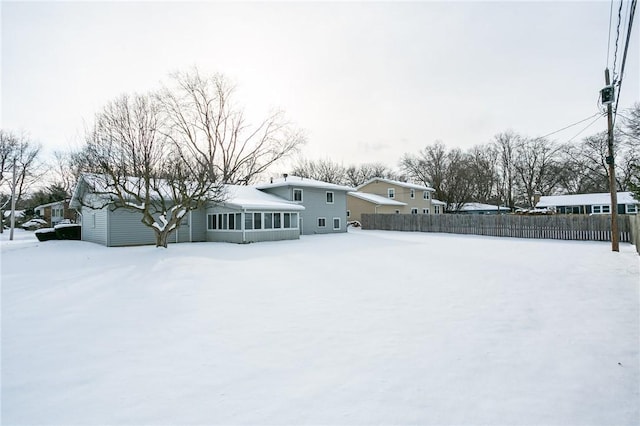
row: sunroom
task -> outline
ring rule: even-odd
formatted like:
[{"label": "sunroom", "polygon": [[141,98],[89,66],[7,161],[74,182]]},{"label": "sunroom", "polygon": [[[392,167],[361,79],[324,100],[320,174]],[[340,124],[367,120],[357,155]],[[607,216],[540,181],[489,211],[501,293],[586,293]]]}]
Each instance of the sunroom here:
[{"label": "sunroom", "polygon": [[207,241],[218,242],[247,243],[254,242],[299,239],[300,235],[300,211],[304,210],[303,206],[289,202],[271,194],[267,194],[252,187],[229,185],[227,189],[227,198],[225,202],[209,206],[206,211],[207,221]]}]

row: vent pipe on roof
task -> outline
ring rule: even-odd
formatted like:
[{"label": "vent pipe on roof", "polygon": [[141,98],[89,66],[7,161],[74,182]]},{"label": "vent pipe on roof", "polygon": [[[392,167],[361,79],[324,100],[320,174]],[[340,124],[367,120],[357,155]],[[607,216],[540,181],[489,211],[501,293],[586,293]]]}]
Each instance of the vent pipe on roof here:
[{"label": "vent pipe on roof", "polygon": [[288,175],[289,174],[285,173],[283,175],[284,180],[286,181],[288,177]]},{"label": "vent pipe on roof", "polygon": [[270,183],[273,184],[273,177],[270,178]]}]

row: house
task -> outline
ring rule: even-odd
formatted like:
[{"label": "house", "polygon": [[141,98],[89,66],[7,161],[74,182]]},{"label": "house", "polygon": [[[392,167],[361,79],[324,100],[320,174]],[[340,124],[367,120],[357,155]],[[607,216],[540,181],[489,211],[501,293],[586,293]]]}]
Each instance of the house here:
[{"label": "house", "polygon": [[361,192],[349,192],[347,195],[347,217],[349,221],[361,221],[361,214],[388,214],[399,213],[404,210],[407,205],[406,203],[398,201],[377,195]]},{"label": "house", "polygon": [[59,201],[53,202],[37,206],[34,209],[35,214],[46,221],[50,227],[53,227],[65,219],[74,222],[77,220],[76,213],[69,205],[69,200],[61,200]]},{"label": "house", "polygon": [[299,204],[304,207],[299,216],[301,235],[347,232],[347,193],[355,189],[350,187],[285,174],[281,177],[270,181],[270,183],[257,185],[257,189],[276,196],[288,201]]},{"label": "house", "polygon": [[[610,193],[593,193],[591,194],[582,194],[547,196],[541,196],[539,200],[536,204],[536,209],[551,209],[560,214],[611,214],[611,199]],[[637,214],[640,209],[640,201],[634,199],[632,192],[617,192],[618,214]]]},{"label": "house", "polygon": [[[259,190],[254,187],[226,185],[224,201],[219,203],[207,203],[201,208],[189,211],[183,218],[178,227],[169,236],[168,243],[193,242],[224,242],[243,243],[292,239],[298,239],[300,234],[298,217],[305,207]],[[90,175],[84,175],[76,186],[70,206],[79,212],[82,226],[82,240],[109,246],[122,246],[154,244],[156,240],[153,230],[141,223],[141,213],[124,209],[116,209],[111,201],[100,194],[99,183],[92,179]]]},{"label": "house", "polygon": [[[380,178],[374,178],[357,187],[357,192],[350,194],[347,207],[351,216],[356,220],[364,213],[388,213],[411,214],[444,214],[444,203],[433,199],[434,188],[410,183]],[[361,194],[367,194],[377,196],[372,198]],[[383,199],[388,200],[385,205]]]},{"label": "house", "polygon": [[461,214],[473,214],[490,215],[510,213],[509,207],[486,204],[482,203],[470,202],[465,204],[457,210],[452,213]]}]

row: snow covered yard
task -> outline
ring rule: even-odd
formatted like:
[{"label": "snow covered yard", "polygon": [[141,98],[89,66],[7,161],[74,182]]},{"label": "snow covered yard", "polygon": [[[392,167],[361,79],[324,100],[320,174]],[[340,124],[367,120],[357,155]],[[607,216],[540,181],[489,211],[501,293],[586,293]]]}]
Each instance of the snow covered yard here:
[{"label": "snow covered yard", "polygon": [[640,258],[629,244],[622,244],[620,253],[611,253],[609,244],[355,230],[347,234],[304,237],[300,240],[244,245],[205,243],[171,245],[168,250],[151,247],[109,248],[77,241],[38,242],[30,232],[17,231],[17,241],[0,243],[2,258],[2,419],[4,425],[49,424],[68,425],[249,424],[630,425],[639,423]]}]

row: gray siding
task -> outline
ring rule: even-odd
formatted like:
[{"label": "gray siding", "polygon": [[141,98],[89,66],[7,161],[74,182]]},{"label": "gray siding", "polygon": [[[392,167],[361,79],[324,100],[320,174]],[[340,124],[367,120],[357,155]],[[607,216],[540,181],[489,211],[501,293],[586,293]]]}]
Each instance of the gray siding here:
[{"label": "gray siding", "polygon": [[[141,213],[120,209],[109,211],[109,220],[108,227],[109,233],[108,246],[121,246],[142,245],[155,244],[156,240],[154,231],[150,228],[146,226],[141,222],[142,217]],[[173,231],[168,237],[168,242],[175,242],[175,234]]]},{"label": "gray siding", "polygon": [[81,236],[82,240],[99,244],[107,245],[107,222],[108,208],[106,207],[99,209],[93,209],[83,206],[81,220],[82,221]]},{"label": "gray siding", "polygon": [[[326,201],[326,189],[303,187],[299,187],[293,186],[270,188],[264,189],[264,191],[281,197],[289,201],[293,200],[293,188],[303,189],[303,198],[301,204],[305,207],[304,211],[300,212],[300,216],[303,220],[303,228],[301,233],[304,235],[340,232],[346,232],[347,219],[346,214],[347,208],[346,191],[329,191],[334,193],[334,203],[329,205]],[[333,218],[340,218],[340,225],[339,229],[333,230]],[[326,227],[318,227],[318,218],[325,218],[326,222]]]},{"label": "gray siding", "polygon": [[200,209],[194,210],[190,212],[191,240],[193,242],[202,242],[207,241],[207,236],[206,209],[201,207]]}]

